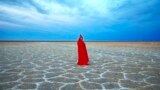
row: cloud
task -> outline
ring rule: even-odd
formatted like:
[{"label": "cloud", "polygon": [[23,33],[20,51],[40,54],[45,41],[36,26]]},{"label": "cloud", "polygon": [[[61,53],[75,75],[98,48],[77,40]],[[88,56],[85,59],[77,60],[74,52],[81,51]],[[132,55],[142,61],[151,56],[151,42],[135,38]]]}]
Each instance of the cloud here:
[{"label": "cloud", "polygon": [[13,23],[4,21],[0,21],[0,25],[1,29],[3,27],[25,27],[22,25]]},{"label": "cloud", "polygon": [[[74,15],[75,11],[73,8],[72,10],[67,7],[61,6],[59,4],[55,3],[51,3],[50,5],[46,6],[44,6],[48,4],[43,2],[43,4],[40,2],[35,2],[37,1],[33,2],[39,4],[39,6],[44,7],[44,11],[49,12],[46,14],[39,12],[40,9],[42,11],[39,7],[37,11],[37,8],[33,7],[33,5],[28,4],[23,6],[15,5],[1,4],[0,8],[0,12],[1,16],[6,16],[4,17],[8,16],[8,18],[9,18],[17,23],[20,23],[30,25],[34,24],[39,25],[47,25],[59,23],[64,24],[72,24],[76,23],[76,19],[75,16],[72,15],[72,12]],[[52,9],[52,5],[54,6]]]},{"label": "cloud", "polygon": [[[63,39],[63,37],[69,38],[73,36],[75,38],[80,33],[88,36],[88,38],[105,40],[110,39],[117,39],[122,38],[124,39],[129,37],[135,39],[137,35],[141,41],[142,36],[138,34],[143,34],[150,37],[154,38],[154,34],[159,35],[160,17],[159,18],[160,12],[160,0],[0,0],[0,31],[7,33],[4,35],[1,33],[0,37],[7,35],[11,37],[13,31],[16,34],[12,36],[16,36],[20,31],[24,31],[20,37],[23,37],[23,33],[31,33],[31,35],[37,35],[42,38],[44,33],[46,34],[46,38],[50,39],[53,35],[57,39]],[[30,37],[29,34],[26,38]]]},{"label": "cloud", "polygon": [[156,15],[159,12],[153,13],[151,12],[155,9],[151,8],[153,7],[159,2],[156,0],[148,0],[150,1],[142,0],[137,0],[139,1],[131,0],[78,0],[28,0],[24,0],[26,1],[18,0],[13,0],[15,1],[9,0],[1,0],[0,3],[0,13],[1,17],[0,20],[10,23],[10,22],[22,25],[30,26],[31,25],[42,26],[46,26],[59,25],[57,24],[64,25],[73,25],[71,26],[78,25],[94,24],[97,25],[113,25],[113,24],[126,22],[131,23],[137,23],[137,22],[145,20],[152,17],[153,16],[152,14]]},{"label": "cloud", "polygon": [[[67,24],[81,24],[86,22],[89,23],[86,21],[93,21],[96,16],[96,18],[98,17],[102,18],[104,17],[108,19],[109,20],[113,19],[112,16],[111,10],[112,8],[120,6],[124,0],[118,0],[120,1],[114,0],[113,1],[107,0],[83,0],[75,2],[74,1],[74,5],[72,4],[71,4],[73,0],[63,1],[66,3],[58,2],[58,0],[38,0],[26,1],[16,0],[15,2],[7,0],[2,2],[1,3],[0,9],[1,15],[3,12],[6,17],[6,14],[9,18],[22,23],[27,24],[52,24],[56,23]],[[113,3],[113,5],[110,5],[110,3]],[[11,17],[13,18],[10,18]],[[42,23],[39,23],[40,22]]]}]

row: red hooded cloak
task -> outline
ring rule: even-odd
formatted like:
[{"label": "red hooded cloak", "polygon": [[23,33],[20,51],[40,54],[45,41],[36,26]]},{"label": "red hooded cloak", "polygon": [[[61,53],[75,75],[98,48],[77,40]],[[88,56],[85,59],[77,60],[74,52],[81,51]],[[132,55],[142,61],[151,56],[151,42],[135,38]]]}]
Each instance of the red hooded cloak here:
[{"label": "red hooded cloak", "polygon": [[80,65],[89,65],[89,60],[87,51],[85,43],[84,43],[82,35],[81,34],[77,42],[78,50],[78,60],[77,64]]}]

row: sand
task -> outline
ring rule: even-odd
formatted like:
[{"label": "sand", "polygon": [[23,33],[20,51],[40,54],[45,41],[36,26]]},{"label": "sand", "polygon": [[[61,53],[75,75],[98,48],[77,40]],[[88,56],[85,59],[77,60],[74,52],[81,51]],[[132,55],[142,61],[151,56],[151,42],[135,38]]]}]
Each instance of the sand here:
[{"label": "sand", "polygon": [[160,42],[85,42],[88,50],[90,61],[90,66],[76,66],[77,58],[77,49],[76,42],[0,42],[0,90],[12,89],[15,90],[19,89],[19,90],[23,89],[40,90],[103,90],[107,89],[118,90],[129,90],[133,89],[138,90],[160,90]]}]

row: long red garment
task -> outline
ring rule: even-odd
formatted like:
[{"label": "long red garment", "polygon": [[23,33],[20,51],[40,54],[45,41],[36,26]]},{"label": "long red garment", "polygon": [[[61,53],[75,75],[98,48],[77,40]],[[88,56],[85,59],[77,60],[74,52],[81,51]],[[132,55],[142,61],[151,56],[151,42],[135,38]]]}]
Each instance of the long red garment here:
[{"label": "long red garment", "polygon": [[77,64],[80,65],[89,65],[89,60],[87,51],[85,43],[84,43],[82,35],[81,34],[77,42],[78,50],[78,60]]}]

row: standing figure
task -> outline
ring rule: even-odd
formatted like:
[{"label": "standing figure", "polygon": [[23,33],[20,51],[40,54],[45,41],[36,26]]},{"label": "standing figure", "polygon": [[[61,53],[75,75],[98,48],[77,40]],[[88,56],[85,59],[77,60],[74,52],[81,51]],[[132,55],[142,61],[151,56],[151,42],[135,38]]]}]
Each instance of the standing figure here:
[{"label": "standing figure", "polygon": [[84,43],[82,35],[81,34],[77,42],[78,50],[78,60],[77,64],[80,65],[89,65],[89,60],[87,51],[85,43]]}]

